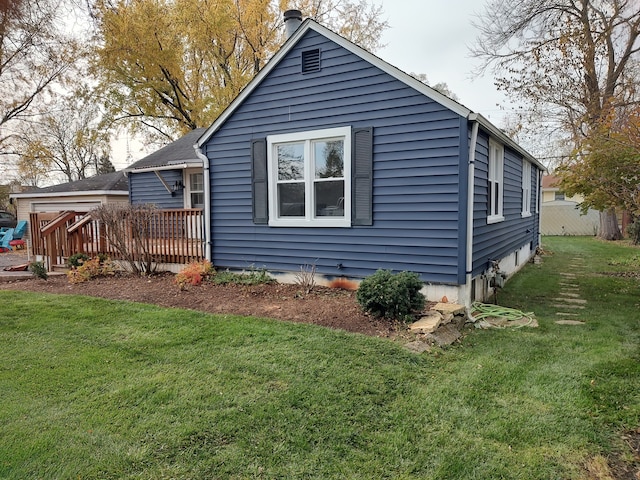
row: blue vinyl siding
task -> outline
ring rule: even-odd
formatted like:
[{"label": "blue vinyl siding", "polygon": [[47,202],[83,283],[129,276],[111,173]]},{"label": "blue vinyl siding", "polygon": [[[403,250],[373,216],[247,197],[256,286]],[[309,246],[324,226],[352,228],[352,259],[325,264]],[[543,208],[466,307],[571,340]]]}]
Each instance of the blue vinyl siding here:
[{"label": "blue vinyl siding", "polygon": [[[174,197],[169,193],[154,172],[145,172],[139,173],[129,172],[129,178],[130,200],[131,204],[153,204],[162,209],[180,209],[184,207],[184,190],[176,191]],[[158,172],[169,186],[173,185],[177,180],[182,181],[182,170],[167,170]]]},{"label": "blue vinyl siding", "polygon": [[[219,267],[246,268],[251,265],[275,271],[297,272],[303,264],[315,264],[319,274],[367,277],[379,268],[416,271],[426,282],[456,284],[461,280],[460,261],[464,266],[464,244],[459,237],[461,223],[459,186],[461,170],[466,169],[467,145],[467,129],[466,120],[313,31],[309,31],[226,121],[204,147],[207,155],[211,160],[212,252],[214,264]],[[252,220],[250,140],[276,134],[314,130],[339,126],[373,127],[373,225],[347,228],[290,228],[255,225]],[[301,51],[312,48],[321,48],[322,68],[318,73],[301,75]]]},{"label": "blue vinyl siding", "polygon": [[484,132],[480,132],[476,149],[474,211],[473,275],[477,275],[488,268],[490,260],[500,259],[531,242],[534,248],[538,242],[538,232],[539,216],[535,207],[538,193],[535,187],[535,179],[539,176],[539,171],[536,166],[532,164],[532,201],[531,216],[522,218],[522,157],[505,146],[503,175],[504,193],[503,213],[506,220],[492,224],[487,224],[488,194],[488,149],[489,137]]}]

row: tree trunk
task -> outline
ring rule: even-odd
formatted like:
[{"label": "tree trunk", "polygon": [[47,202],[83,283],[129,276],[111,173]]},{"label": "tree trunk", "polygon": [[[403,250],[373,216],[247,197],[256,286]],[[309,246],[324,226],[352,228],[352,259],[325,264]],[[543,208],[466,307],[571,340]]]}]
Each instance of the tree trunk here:
[{"label": "tree trunk", "polygon": [[600,229],[598,237],[605,240],[618,240],[622,239],[622,234],[618,225],[618,222],[616,212],[614,208],[610,208],[610,209],[600,212]]}]

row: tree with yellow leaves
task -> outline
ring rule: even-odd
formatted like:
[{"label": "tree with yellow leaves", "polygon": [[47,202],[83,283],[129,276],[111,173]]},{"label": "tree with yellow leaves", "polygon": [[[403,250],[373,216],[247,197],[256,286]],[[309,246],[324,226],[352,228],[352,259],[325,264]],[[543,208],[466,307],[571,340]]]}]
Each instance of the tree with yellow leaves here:
[{"label": "tree with yellow leaves", "polygon": [[[100,89],[108,111],[108,122],[124,123],[134,132],[164,142],[174,139],[195,128],[209,126],[276,51],[284,40],[282,29],[282,12],[294,5],[290,0],[96,0],[93,7],[98,39],[93,69],[100,81]],[[381,18],[381,9],[362,0],[304,0],[298,7],[308,16],[314,18],[366,48],[376,48],[386,24]]]}]

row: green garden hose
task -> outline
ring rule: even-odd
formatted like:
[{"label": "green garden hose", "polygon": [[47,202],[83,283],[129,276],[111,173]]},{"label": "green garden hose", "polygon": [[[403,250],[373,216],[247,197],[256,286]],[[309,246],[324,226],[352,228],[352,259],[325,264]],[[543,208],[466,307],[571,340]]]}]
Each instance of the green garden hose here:
[{"label": "green garden hose", "polygon": [[[485,318],[499,318],[508,321],[513,321],[527,319],[528,322],[519,324],[513,326],[518,328],[529,325],[534,322],[534,314],[532,311],[527,313],[514,309],[497,305],[474,302],[471,306],[469,316],[474,323]],[[509,325],[505,325],[504,327],[509,327]]]}]

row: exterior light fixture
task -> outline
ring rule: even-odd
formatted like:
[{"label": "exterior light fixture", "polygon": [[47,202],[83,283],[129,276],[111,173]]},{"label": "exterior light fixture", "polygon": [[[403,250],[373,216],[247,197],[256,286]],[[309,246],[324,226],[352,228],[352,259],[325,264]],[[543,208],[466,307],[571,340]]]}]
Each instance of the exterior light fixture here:
[{"label": "exterior light fixture", "polygon": [[184,189],[184,185],[182,181],[183,180],[176,180],[172,186],[171,189],[172,194],[176,194],[175,193]]}]

